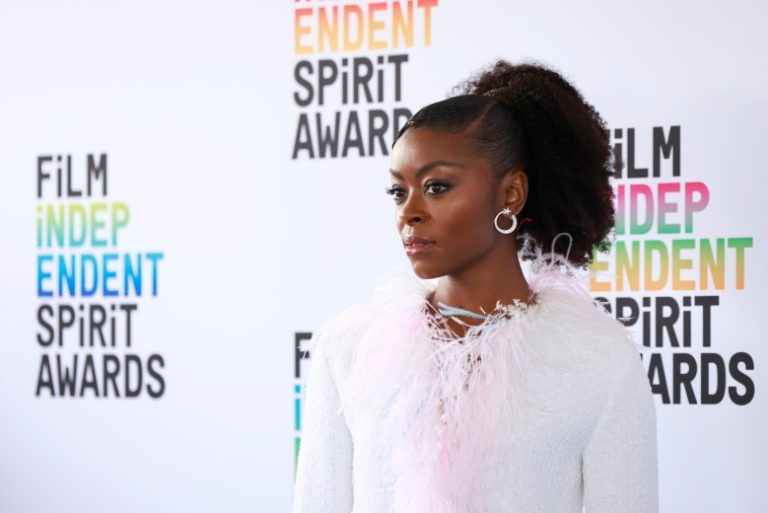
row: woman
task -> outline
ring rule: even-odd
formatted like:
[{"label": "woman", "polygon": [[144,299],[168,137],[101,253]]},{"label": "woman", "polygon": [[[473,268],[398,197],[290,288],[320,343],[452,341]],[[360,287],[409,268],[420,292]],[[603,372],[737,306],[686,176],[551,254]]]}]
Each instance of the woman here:
[{"label": "woman", "polygon": [[[466,513],[525,512],[650,513],[658,511],[655,405],[639,351],[625,328],[594,301],[573,274],[590,263],[594,249],[605,249],[614,214],[609,178],[621,163],[613,161],[603,120],[574,87],[553,70],[534,64],[512,65],[502,60],[464,85],[460,95],[426,106],[406,123],[393,146],[390,193],[396,205],[397,226],[415,275],[389,275],[370,302],[351,307],[323,327],[311,341],[312,365],[308,380],[293,507],[293,513],[461,512]],[[521,261],[530,261],[530,276],[526,278]]]}]

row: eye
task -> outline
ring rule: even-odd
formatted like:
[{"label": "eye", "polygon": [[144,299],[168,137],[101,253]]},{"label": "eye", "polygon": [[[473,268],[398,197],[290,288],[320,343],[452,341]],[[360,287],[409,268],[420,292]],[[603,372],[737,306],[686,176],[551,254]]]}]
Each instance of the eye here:
[{"label": "eye", "polygon": [[385,192],[393,197],[394,201],[398,203],[404,198],[405,192],[402,188],[397,185],[393,184],[393,185],[385,189]]},{"label": "eye", "polygon": [[446,183],[440,182],[430,182],[425,185],[425,192],[432,195],[437,195],[442,193],[446,191],[450,188],[450,185]]}]

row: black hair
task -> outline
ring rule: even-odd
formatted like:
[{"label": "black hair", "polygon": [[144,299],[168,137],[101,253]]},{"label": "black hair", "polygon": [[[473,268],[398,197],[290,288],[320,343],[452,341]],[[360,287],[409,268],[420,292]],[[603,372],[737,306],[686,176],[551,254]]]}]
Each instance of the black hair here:
[{"label": "black hair", "polygon": [[[458,95],[426,106],[413,115],[400,130],[395,142],[410,128],[424,128],[448,132],[469,131],[472,151],[477,155],[488,159],[498,180],[509,170],[520,167],[526,175],[529,185],[527,201],[518,217],[532,221],[519,224],[516,233],[518,239],[529,236],[546,252],[550,251],[553,241],[560,232],[568,232],[573,240],[567,257],[572,265],[584,267],[592,261],[594,250],[604,251],[611,245],[608,236],[614,225],[613,190],[608,180],[621,168],[621,160],[613,155],[605,123],[593,106],[586,102],[577,89],[556,71],[537,63],[512,64],[499,59],[493,66],[454,88]],[[558,244],[567,243],[567,238],[560,237]],[[520,258],[533,258],[530,254],[523,253]]]}]

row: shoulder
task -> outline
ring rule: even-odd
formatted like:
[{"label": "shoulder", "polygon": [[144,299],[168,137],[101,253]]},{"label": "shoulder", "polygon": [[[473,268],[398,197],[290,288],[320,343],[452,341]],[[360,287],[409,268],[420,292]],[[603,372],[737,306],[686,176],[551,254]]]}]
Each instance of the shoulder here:
[{"label": "shoulder", "polygon": [[641,365],[640,355],[644,350],[643,346],[635,342],[629,329],[607,312],[600,303],[591,296],[581,280],[571,276],[538,276],[532,282],[539,296],[541,309],[538,320],[541,324],[542,332],[546,334],[544,346],[557,356],[552,357],[568,362],[570,367],[576,367],[583,371],[586,377],[599,377],[600,381],[614,381],[634,366]]},{"label": "shoulder", "polygon": [[435,281],[422,279],[401,268],[393,268],[382,273],[378,278],[376,288],[366,301],[354,304],[346,308],[321,324],[318,331],[323,337],[338,340],[358,338],[377,321],[396,321],[397,314],[408,308],[418,307],[424,304],[425,298],[435,287]]},{"label": "shoulder", "polygon": [[373,313],[368,303],[355,303],[345,308],[341,311],[322,321],[314,331],[310,340],[304,344],[303,348],[310,353],[312,360],[319,357],[325,359],[331,367],[335,367],[345,360],[349,359],[349,353],[357,340],[363,335]]},{"label": "shoulder", "polygon": [[399,268],[395,268],[387,271],[379,276],[375,290],[367,300],[353,304],[321,322],[310,340],[303,346],[312,353],[322,353],[332,367],[346,367],[351,363],[362,341],[368,338],[382,339],[384,333],[400,329],[407,316],[418,312],[420,306],[423,305],[425,296],[434,288],[434,282],[427,280],[423,280],[408,272]]},{"label": "shoulder", "polygon": [[631,331],[605,310],[601,304],[591,297],[587,289],[578,283],[558,280],[541,287],[540,308],[533,327],[536,334],[529,342],[535,357],[534,363],[535,375],[530,379],[543,388],[554,386],[560,397],[565,397],[569,408],[575,407],[587,417],[596,420],[609,404],[624,401],[628,404],[641,405],[646,412],[653,402],[648,378],[641,355],[648,350],[634,340]]}]

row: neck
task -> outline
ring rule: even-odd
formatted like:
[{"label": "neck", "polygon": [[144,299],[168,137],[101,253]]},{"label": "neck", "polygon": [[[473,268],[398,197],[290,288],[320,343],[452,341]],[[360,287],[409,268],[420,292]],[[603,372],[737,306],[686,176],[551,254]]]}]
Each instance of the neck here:
[{"label": "neck", "polygon": [[[504,304],[510,304],[517,300],[528,304],[531,300],[532,292],[522,271],[516,250],[512,251],[498,251],[490,253],[486,258],[458,273],[443,276],[439,280],[430,302],[435,308],[439,302],[478,313],[484,312],[489,313],[495,308],[498,301]],[[463,318],[469,324],[479,322],[468,318]]]}]

